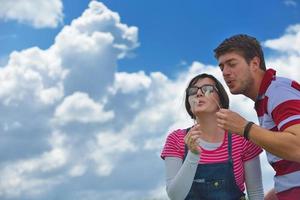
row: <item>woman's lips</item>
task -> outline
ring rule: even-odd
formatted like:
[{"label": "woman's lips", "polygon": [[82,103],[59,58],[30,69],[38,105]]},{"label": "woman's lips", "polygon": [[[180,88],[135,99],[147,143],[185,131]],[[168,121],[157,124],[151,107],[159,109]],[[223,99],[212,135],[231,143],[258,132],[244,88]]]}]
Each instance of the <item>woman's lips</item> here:
[{"label": "woman's lips", "polygon": [[198,100],[200,101],[196,101],[196,105],[201,105],[207,102],[203,101],[204,100]]}]

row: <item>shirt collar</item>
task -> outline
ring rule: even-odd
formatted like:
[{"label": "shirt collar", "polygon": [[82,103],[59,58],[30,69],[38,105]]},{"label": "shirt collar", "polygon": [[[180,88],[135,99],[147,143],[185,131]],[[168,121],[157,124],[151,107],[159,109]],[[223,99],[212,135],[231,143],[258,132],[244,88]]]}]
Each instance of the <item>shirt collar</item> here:
[{"label": "shirt collar", "polygon": [[260,87],[258,95],[256,99],[256,101],[261,99],[263,98],[266,91],[270,84],[271,84],[272,80],[275,80],[276,76],[276,71],[273,69],[268,69],[265,73],[262,81]]}]

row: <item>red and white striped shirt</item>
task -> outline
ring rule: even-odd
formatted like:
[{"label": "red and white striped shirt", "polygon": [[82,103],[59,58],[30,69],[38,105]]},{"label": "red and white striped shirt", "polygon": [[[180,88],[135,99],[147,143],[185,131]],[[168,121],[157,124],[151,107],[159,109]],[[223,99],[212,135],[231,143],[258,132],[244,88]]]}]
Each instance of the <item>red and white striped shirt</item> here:
[{"label": "red and white striped shirt", "polygon": [[[232,157],[234,165],[234,174],[236,182],[242,192],[245,188],[244,184],[245,180],[244,173],[244,162],[249,160],[255,157],[261,153],[262,149],[251,142],[246,140],[242,137],[232,133]],[[160,156],[164,159],[166,157],[177,157],[182,159],[184,158],[185,148],[184,138],[186,134],[185,129],[179,129],[169,134],[164,147]],[[199,164],[215,163],[224,162],[228,160],[228,138],[226,133],[223,140],[221,146],[214,150],[207,150],[203,149],[200,155],[200,159]]]},{"label": "red and white striped shirt", "polygon": [[[300,84],[295,81],[281,77],[276,77],[276,71],[272,69],[268,69],[265,74],[261,84],[258,97],[255,103],[255,107],[259,121],[261,127],[274,131],[282,131],[294,124],[300,124]],[[272,154],[267,152],[267,157],[269,162],[276,172],[274,180],[275,182],[275,190],[278,192],[284,191],[297,186],[300,187],[300,163],[284,160]],[[278,132],[279,135],[283,133]]]}]

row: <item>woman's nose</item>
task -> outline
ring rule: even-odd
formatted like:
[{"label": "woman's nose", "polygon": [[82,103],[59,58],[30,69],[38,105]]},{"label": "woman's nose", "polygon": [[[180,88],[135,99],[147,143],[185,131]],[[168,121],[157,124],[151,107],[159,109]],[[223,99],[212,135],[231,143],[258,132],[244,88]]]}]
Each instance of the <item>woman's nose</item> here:
[{"label": "woman's nose", "polygon": [[204,95],[201,90],[202,89],[198,89],[197,93],[197,97],[199,97]]}]

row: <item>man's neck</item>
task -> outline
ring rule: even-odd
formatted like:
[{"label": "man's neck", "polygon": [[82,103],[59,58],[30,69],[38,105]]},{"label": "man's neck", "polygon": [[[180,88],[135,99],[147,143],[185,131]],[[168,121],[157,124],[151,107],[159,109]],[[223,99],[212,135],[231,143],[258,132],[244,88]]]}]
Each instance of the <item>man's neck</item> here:
[{"label": "man's neck", "polygon": [[255,102],[259,93],[260,88],[265,72],[266,71],[259,70],[257,74],[254,77],[253,85],[248,87],[250,88],[247,90],[250,91],[246,94],[243,94],[246,96],[251,99]]}]

